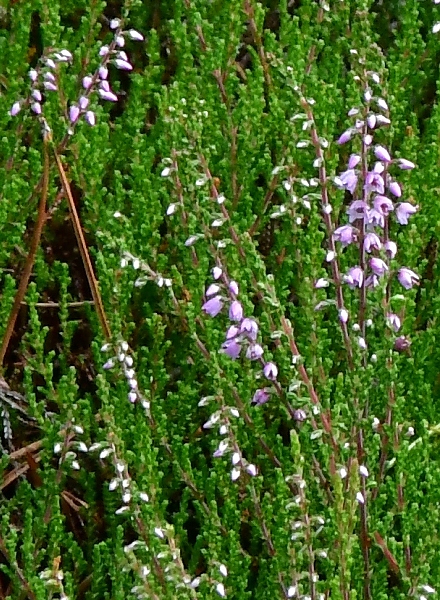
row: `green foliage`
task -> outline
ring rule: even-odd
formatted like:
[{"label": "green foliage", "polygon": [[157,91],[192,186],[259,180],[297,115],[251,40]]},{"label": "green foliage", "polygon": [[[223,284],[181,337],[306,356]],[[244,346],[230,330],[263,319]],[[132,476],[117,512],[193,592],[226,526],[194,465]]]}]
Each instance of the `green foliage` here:
[{"label": "green foliage", "polygon": [[[44,93],[43,113],[52,134],[47,215],[28,287],[2,367],[4,378],[26,400],[24,411],[2,403],[4,427],[11,421],[12,439],[2,440],[0,522],[0,596],[13,599],[82,598],[86,600],[152,598],[163,600],[228,597],[239,600],[280,598],[385,599],[421,598],[440,586],[439,493],[440,379],[439,167],[438,38],[431,30],[440,13],[431,2],[401,1],[176,0],[172,2],[13,0],[0,10],[0,223],[0,334],[3,338],[34,231],[43,170],[42,123],[29,108],[29,72],[55,51],[70,50],[74,60],[56,66],[58,91]],[[335,286],[316,288],[315,281],[331,276],[323,202],[328,193],[333,227],[345,224],[349,195],[333,184],[352,152],[364,152],[360,136],[345,146],[335,142],[353,122],[347,111],[364,103],[364,85],[373,72],[381,79],[374,89],[389,105],[390,126],[376,129],[374,143],[385,146],[393,156],[414,161],[416,170],[398,172],[404,198],[420,208],[405,228],[390,224],[390,237],[398,243],[398,256],[389,261],[390,283],[369,291],[365,308],[359,293],[344,286],[344,306],[336,301]],[[236,280],[245,316],[256,319],[265,360],[232,359],[221,351],[229,325],[227,306],[213,319],[201,311],[214,266],[223,266],[222,285]],[[69,107],[79,99],[82,78],[99,67],[99,49],[113,40],[109,20],[116,18],[145,35],[143,43],[126,38],[125,50],[134,67],[131,73],[109,66],[109,80],[119,102],[104,102],[92,93],[89,102],[98,122],[91,128],[82,116],[69,135]],[[61,155],[88,246],[112,336],[108,341],[96,312],[52,148]],[[394,274],[403,265],[420,274],[420,286],[404,291]],[[359,261],[358,249],[349,247],[337,256],[341,274]],[[266,380],[261,368],[269,360],[278,366],[277,382]],[[269,388],[270,400],[260,406],[251,403],[257,389]],[[386,324],[389,311],[401,316],[402,328],[397,334]],[[350,314],[346,340],[337,313],[343,306]],[[395,352],[395,341],[402,334],[412,343],[406,351]],[[366,338],[367,350],[359,349],[355,321]],[[18,99],[22,110],[14,117],[8,112]]]}]

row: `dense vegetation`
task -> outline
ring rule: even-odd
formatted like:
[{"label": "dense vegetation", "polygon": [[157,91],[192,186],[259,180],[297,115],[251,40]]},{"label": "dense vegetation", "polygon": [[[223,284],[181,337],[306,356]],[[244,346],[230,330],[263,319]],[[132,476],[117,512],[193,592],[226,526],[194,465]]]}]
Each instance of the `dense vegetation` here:
[{"label": "dense vegetation", "polygon": [[434,597],[440,585],[440,376],[440,277],[438,255],[440,231],[440,113],[437,99],[440,7],[428,0],[151,0],[7,0],[0,10],[0,275],[1,405],[0,598],[96,600],[216,598],[374,600]]}]

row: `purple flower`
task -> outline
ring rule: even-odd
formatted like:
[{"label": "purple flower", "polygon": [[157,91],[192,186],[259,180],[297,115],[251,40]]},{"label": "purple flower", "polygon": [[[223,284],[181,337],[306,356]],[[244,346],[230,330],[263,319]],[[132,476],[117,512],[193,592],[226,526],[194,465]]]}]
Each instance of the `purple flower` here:
[{"label": "purple flower", "polygon": [[415,164],[412,162],[406,159],[398,159],[398,166],[403,170],[410,170],[414,168],[415,168]]},{"label": "purple flower", "polygon": [[400,185],[395,181],[391,181],[388,187],[389,191],[395,196],[397,197],[401,197],[402,193]]},{"label": "purple flower", "polygon": [[85,96],[81,96],[78,103],[81,110],[86,110],[89,104],[89,99],[86,97]]},{"label": "purple flower", "polygon": [[242,306],[240,302],[236,300],[234,300],[231,304],[229,310],[229,319],[233,321],[241,321],[243,318],[243,310]]},{"label": "purple flower", "polygon": [[236,340],[232,339],[223,343],[222,348],[225,354],[227,354],[230,358],[234,360],[238,358],[241,351],[241,346]]},{"label": "purple flower", "polygon": [[367,118],[367,122],[368,126],[370,129],[374,129],[376,125],[377,121],[376,115],[372,114],[370,114]]},{"label": "purple flower", "polygon": [[44,84],[43,83],[45,89],[49,91],[57,91],[57,86],[53,83],[49,81],[45,81]]},{"label": "purple flower", "polygon": [[239,290],[238,285],[236,281],[230,281],[229,285],[228,287],[230,292],[236,296],[239,294]]},{"label": "purple flower", "polygon": [[380,250],[381,246],[381,242],[378,236],[374,232],[370,232],[365,235],[364,242],[364,247],[365,251],[369,253],[373,249]]},{"label": "purple flower", "polygon": [[31,94],[34,99],[39,102],[43,101],[42,100],[42,95],[39,89],[34,89]]},{"label": "purple flower", "polygon": [[382,228],[384,228],[385,223],[385,219],[383,214],[374,208],[368,211],[368,223],[373,225],[374,226],[378,226]]},{"label": "purple flower", "polygon": [[389,212],[394,210],[394,206],[392,201],[384,195],[376,195],[373,202],[374,209],[386,217],[389,213]]},{"label": "purple flower", "polygon": [[109,47],[107,46],[102,46],[99,51],[99,56],[105,56],[107,55],[109,51]]},{"label": "purple flower", "polygon": [[319,289],[328,287],[329,286],[329,282],[328,280],[324,278],[321,278],[317,280],[314,285],[315,289]]},{"label": "purple flower", "polygon": [[75,123],[79,117],[80,111],[79,107],[75,105],[72,105],[69,110],[69,119],[71,123]]},{"label": "purple flower", "polygon": [[129,71],[133,69],[133,66],[127,61],[120,59],[115,59],[115,61],[114,61],[117,68],[121,70]]},{"label": "purple flower", "polygon": [[408,225],[408,218],[412,215],[416,213],[418,208],[407,202],[403,202],[398,205],[396,211],[396,217],[399,224],[404,225]]},{"label": "purple flower", "polygon": [[41,105],[39,102],[35,102],[31,105],[31,109],[36,115],[40,115],[42,111]]},{"label": "purple flower", "polygon": [[88,76],[90,75],[83,77],[82,84],[84,89],[89,89],[92,84],[93,79],[92,76]]},{"label": "purple flower", "polygon": [[359,163],[361,160],[361,159],[360,155],[356,154],[352,154],[349,159],[348,166],[349,170],[351,170],[355,168]]},{"label": "purple flower", "polygon": [[379,280],[377,275],[373,273],[373,274],[368,275],[365,281],[365,287],[368,288],[374,288],[378,286],[379,284]]},{"label": "purple flower", "polygon": [[205,293],[205,295],[208,297],[217,294],[220,290],[220,286],[216,284],[211,284],[207,289]]},{"label": "purple flower", "polygon": [[33,83],[34,82],[36,81],[38,77],[38,73],[35,69],[31,69],[28,73],[29,77]]},{"label": "purple flower", "polygon": [[347,130],[338,138],[337,143],[341,145],[344,144],[350,140],[354,132],[352,128],[351,128]]},{"label": "purple flower", "polygon": [[98,73],[101,80],[106,80],[108,76],[108,69],[106,66],[102,65],[99,69]]},{"label": "purple flower", "polygon": [[264,388],[262,389],[258,389],[255,393],[252,400],[252,404],[260,405],[264,404],[268,401],[270,396],[268,392]]},{"label": "purple flower", "polygon": [[350,225],[345,225],[338,228],[334,231],[333,236],[335,240],[341,242],[343,246],[347,246],[355,241],[356,241],[356,232],[355,228]]},{"label": "purple flower", "polygon": [[94,126],[96,122],[96,120],[95,115],[93,111],[87,111],[85,115],[85,119],[86,121],[90,126]]},{"label": "purple flower", "polygon": [[268,362],[264,365],[263,372],[265,377],[270,380],[273,381],[277,378],[278,373],[278,369],[276,365],[272,362]]},{"label": "purple flower", "polygon": [[250,360],[256,360],[260,358],[263,354],[263,348],[258,344],[253,344],[248,347],[246,354],[246,358]]},{"label": "purple flower", "polygon": [[343,324],[347,323],[349,318],[349,314],[347,310],[345,308],[341,308],[338,313],[339,319]]},{"label": "purple flower", "polygon": [[380,276],[384,275],[387,270],[388,270],[388,266],[386,264],[382,259],[375,257],[374,257],[370,259],[369,263],[372,270],[376,275]]},{"label": "purple flower", "polygon": [[397,246],[395,242],[390,240],[389,240],[385,242],[384,247],[387,253],[391,259],[394,259],[397,253]]},{"label": "purple flower", "polygon": [[367,174],[365,182],[365,188],[367,192],[375,192],[379,194],[384,194],[384,182],[383,178],[380,173],[373,170]]},{"label": "purple flower", "polygon": [[348,273],[344,277],[344,282],[348,284],[351,289],[355,289],[357,287],[361,289],[363,281],[363,271],[358,265],[349,269]]},{"label": "purple flower", "polygon": [[99,89],[98,92],[101,98],[112,102],[117,102],[118,98],[117,97],[113,92],[107,91],[103,89]]},{"label": "purple flower", "polygon": [[258,331],[258,326],[255,320],[249,318],[245,318],[242,322],[240,328],[240,333],[245,334],[251,341],[255,341],[257,337]]},{"label": "purple flower", "polygon": [[235,337],[239,334],[239,328],[234,325],[231,325],[228,329],[226,335],[226,339],[229,340]]},{"label": "purple flower", "polygon": [[354,169],[349,169],[340,174],[340,179],[343,185],[343,188],[346,189],[353,195],[357,187],[358,177]]},{"label": "purple flower", "polygon": [[350,224],[358,219],[363,219],[367,212],[367,205],[364,201],[358,200],[354,200],[350,205],[346,212],[349,216]]},{"label": "purple flower", "polygon": [[372,144],[373,140],[373,136],[369,134],[366,134],[363,139],[365,146],[370,146]]},{"label": "purple flower", "polygon": [[400,337],[396,339],[394,346],[394,350],[400,353],[405,351],[409,349],[411,342],[404,336],[400,336]]},{"label": "purple flower", "polygon": [[217,295],[209,300],[203,304],[202,308],[208,316],[215,317],[222,309],[223,305],[223,301],[221,296]]},{"label": "purple flower", "polygon": [[398,315],[397,315],[393,313],[389,313],[386,318],[388,325],[396,332],[400,329],[401,325],[401,321]]},{"label": "purple flower", "polygon": [[420,278],[415,272],[407,268],[401,268],[398,273],[398,279],[402,286],[406,289],[412,289],[413,285],[418,284]]},{"label": "purple flower", "polygon": [[10,116],[15,116],[20,112],[21,108],[20,102],[16,101],[12,106],[9,112]]},{"label": "purple flower", "polygon": [[377,146],[374,151],[375,155],[379,160],[387,163],[391,162],[391,157],[387,149],[382,146]]},{"label": "purple flower", "polygon": [[212,269],[212,275],[214,279],[215,280],[217,280],[221,277],[222,273],[222,269],[219,267],[217,266]]}]

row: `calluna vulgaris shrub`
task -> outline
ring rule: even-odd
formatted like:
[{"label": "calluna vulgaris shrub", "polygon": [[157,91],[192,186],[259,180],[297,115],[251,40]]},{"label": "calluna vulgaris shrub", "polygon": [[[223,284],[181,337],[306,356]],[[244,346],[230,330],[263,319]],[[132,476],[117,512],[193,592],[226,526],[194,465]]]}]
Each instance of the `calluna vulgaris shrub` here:
[{"label": "calluna vulgaris shrub", "polygon": [[439,0],[125,0],[9,0],[0,10],[0,119],[2,135],[0,170],[1,361],[0,406],[2,422],[0,552],[0,598],[79,600],[273,598],[368,600],[435,598],[440,585],[440,262],[440,111],[439,106],[440,12]]}]

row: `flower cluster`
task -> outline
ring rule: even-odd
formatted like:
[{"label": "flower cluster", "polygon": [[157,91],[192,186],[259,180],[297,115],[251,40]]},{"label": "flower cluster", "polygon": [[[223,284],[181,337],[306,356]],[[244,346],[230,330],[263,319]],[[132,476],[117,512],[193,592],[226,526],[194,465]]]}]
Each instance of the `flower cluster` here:
[{"label": "flower cluster", "polygon": [[[211,317],[217,316],[222,310],[225,304],[229,304],[228,315],[231,324],[227,330],[224,343],[222,345],[222,351],[232,359],[238,359],[241,353],[245,350],[245,355],[248,360],[261,362],[264,377],[270,381],[276,381],[278,373],[278,367],[272,362],[265,362],[263,358],[264,350],[257,340],[259,328],[257,322],[253,319],[245,316],[241,302],[238,300],[239,290],[237,282],[228,279],[219,265],[212,269],[212,275],[216,283],[212,283],[207,289],[205,295],[207,299],[202,307],[203,311]],[[252,403],[263,404],[269,399],[269,389],[258,389],[253,398]]]},{"label": "flower cluster", "polygon": [[[106,370],[112,369],[118,362],[123,367],[123,371],[129,388],[128,396],[128,400],[132,403],[139,401],[146,410],[149,410],[150,404],[141,394],[138,387],[138,383],[135,371],[133,367],[134,362],[132,357],[129,353],[129,346],[126,341],[122,341],[117,347],[115,356],[108,359],[102,367]],[[107,343],[101,348],[101,352],[107,352],[112,348],[111,344]]]},{"label": "flower cluster", "polygon": [[[114,30],[113,41],[108,45],[102,45],[99,51],[100,63],[94,74],[86,75],[82,80],[83,91],[78,100],[70,105],[68,112],[68,118],[71,125],[76,124],[82,116],[90,126],[94,126],[96,122],[96,115],[89,107],[91,93],[96,90],[100,98],[112,102],[117,102],[118,97],[111,89],[108,80],[108,65],[112,64],[118,69],[130,72],[133,68],[125,51],[121,49],[125,46],[126,37],[137,42],[144,39],[141,33],[133,29],[123,30],[120,19],[111,19],[110,24],[110,29]],[[59,87],[57,65],[63,63],[72,61],[72,54],[64,49],[43,58],[38,69],[31,69],[28,74],[31,81],[31,90],[30,97],[25,101],[15,101],[8,114],[15,116],[19,113],[24,103],[29,104],[33,113],[39,116],[42,112],[43,93],[47,91],[57,91]],[[73,134],[73,130],[69,129],[69,134]]]}]

